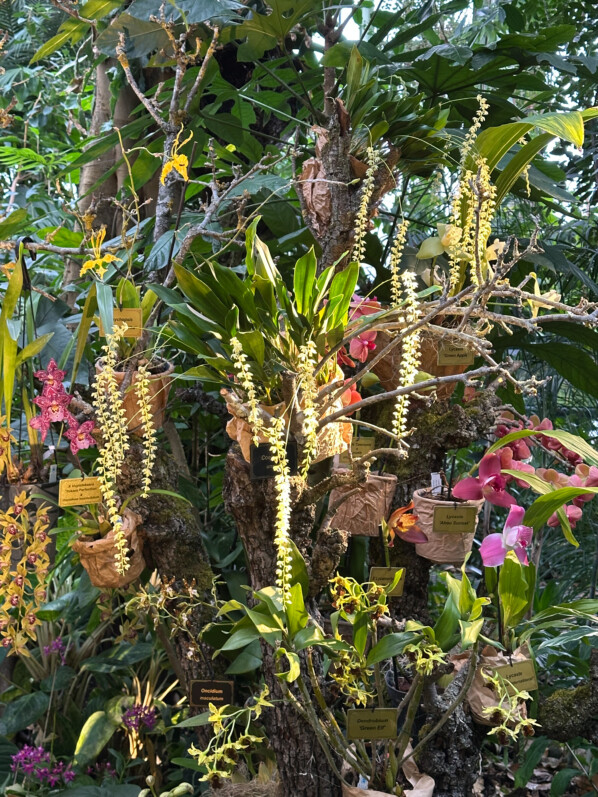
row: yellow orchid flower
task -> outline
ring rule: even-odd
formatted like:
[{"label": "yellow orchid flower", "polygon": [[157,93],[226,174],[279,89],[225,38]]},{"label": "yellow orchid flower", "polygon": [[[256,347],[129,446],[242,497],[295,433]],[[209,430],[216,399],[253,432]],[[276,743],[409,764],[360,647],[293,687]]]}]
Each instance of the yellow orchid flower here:
[{"label": "yellow orchid flower", "polygon": [[80,276],[89,271],[94,271],[101,280],[102,280],[107,269],[105,265],[114,262],[118,260],[115,256],[109,253],[102,255],[102,247],[106,234],[106,229],[103,225],[99,230],[91,234],[90,239],[90,245],[93,251],[94,258],[84,262],[80,271]]},{"label": "yellow orchid flower", "polygon": [[169,158],[163,167],[160,179],[161,184],[164,185],[166,178],[173,169],[186,181],[188,181],[188,170],[189,162],[187,156],[180,153],[180,149],[193,138],[193,132],[182,142],[180,142],[180,137],[183,131],[182,126],[174,141]]},{"label": "yellow orchid flower", "polygon": [[535,272],[531,272],[529,276],[533,282],[533,291],[535,298],[527,298],[526,300],[531,309],[532,318],[536,318],[540,308],[551,309],[551,305],[542,301],[543,298],[551,302],[559,302],[561,298],[561,294],[553,290],[549,290],[547,293],[542,293]]}]

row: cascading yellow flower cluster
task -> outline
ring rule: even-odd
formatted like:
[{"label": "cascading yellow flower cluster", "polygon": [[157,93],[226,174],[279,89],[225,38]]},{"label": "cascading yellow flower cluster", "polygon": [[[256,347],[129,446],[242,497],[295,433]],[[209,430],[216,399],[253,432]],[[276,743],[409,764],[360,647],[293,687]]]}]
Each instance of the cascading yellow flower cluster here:
[{"label": "cascading yellow flower cluster", "polygon": [[[474,250],[476,237],[475,232],[476,224],[474,216],[476,202],[473,183],[476,175],[470,170],[465,168],[468,159],[473,149],[478,132],[488,114],[489,104],[482,95],[477,95],[479,107],[462,145],[457,188],[452,203],[450,225],[452,232],[449,254],[450,273],[449,277],[451,294],[456,291],[461,281],[461,262],[469,257],[475,258]],[[487,166],[482,158],[476,158],[479,171],[481,163]],[[465,219],[462,221],[462,210],[465,206]],[[474,263],[472,272],[476,270]]]},{"label": "cascading yellow flower cluster", "polygon": [[391,283],[390,287],[391,293],[391,302],[394,307],[398,306],[401,301],[401,284],[399,268],[402,255],[406,241],[407,232],[409,224],[407,220],[403,219],[399,227],[392,246],[390,256]]},{"label": "cascading yellow flower cluster", "polygon": [[93,389],[93,403],[103,442],[98,454],[97,465],[98,475],[102,497],[114,535],[114,541],[117,549],[116,564],[119,574],[125,574],[129,567],[129,561],[127,555],[128,546],[122,526],[122,519],[119,513],[116,486],[129,445],[126,415],[116,376],[118,342],[127,330],[127,324],[115,326],[113,333],[106,335],[106,343],[103,348],[104,356],[102,368],[96,377]]},{"label": "cascading yellow flower cluster", "polygon": [[152,473],[156,457],[157,444],[156,433],[151,407],[149,389],[149,380],[148,363],[142,363],[138,367],[135,385],[136,398],[138,402],[143,445],[142,498],[147,498],[150,490]]},{"label": "cascading yellow flower cluster", "polygon": [[28,656],[27,641],[36,638],[36,628],[42,624],[37,615],[46,598],[44,583],[50,565],[47,550],[50,541],[48,507],[42,505],[37,509],[33,524],[28,507],[31,501],[24,491],[16,496],[8,510],[0,514],[0,528],[2,532],[2,541],[0,545],[0,591],[2,602],[0,609],[0,645],[8,650],[8,654]]},{"label": "cascading yellow flower cluster", "polygon": [[248,420],[250,426],[252,430],[254,446],[259,444],[259,435],[263,428],[261,417],[259,404],[257,400],[257,396],[251,372],[247,362],[248,359],[243,350],[241,342],[235,337],[231,337],[232,355],[232,361],[235,368],[237,377],[247,396],[247,402],[250,408]]},{"label": "cascading yellow flower cluster", "polygon": [[317,349],[314,341],[310,341],[299,349],[298,387],[301,391],[301,408],[303,416],[303,434],[305,439],[304,452],[301,474],[305,479],[311,463],[316,455],[318,446],[317,435],[319,421],[316,404],[318,392],[314,374],[317,361]]},{"label": "cascading yellow flower cluster", "polygon": [[281,590],[284,604],[290,603],[291,559],[290,528],[291,511],[290,474],[286,450],[286,425],[283,416],[273,418],[270,428],[266,432],[268,438],[271,458],[275,476],[275,485],[277,501],[277,508],[274,541],[277,553],[276,576],[276,586]]},{"label": "cascading yellow flower cluster", "polygon": [[373,194],[375,183],[375,174],[379,165],[381,160],[379,152],[371,146],[367,150],[366,158],[368,166],[363,186],[360,204],[356,219],[355,239],[351,256],[351,260],[360,264],[365,254],[365,238],[368,228],[370,208],[370,202]]},{"label": "cascading yellow flower cluster", "polygon": [[[419,370],[420,358],[420,331],[419,329],[405,336],[402,343],[402,357],[399,387],[406,387],[413,384]],[[416,277],[413,272],[407,271],[401,275],[403,288],[404,306],[404,320],[407,327],[417,322],[420,313],[417,295],[417,286]],[[406,433],[407,414],[410,401],[409,395],[402,395],[397,398],[393,415],[393,432],[399,438],[403,438]]]}]

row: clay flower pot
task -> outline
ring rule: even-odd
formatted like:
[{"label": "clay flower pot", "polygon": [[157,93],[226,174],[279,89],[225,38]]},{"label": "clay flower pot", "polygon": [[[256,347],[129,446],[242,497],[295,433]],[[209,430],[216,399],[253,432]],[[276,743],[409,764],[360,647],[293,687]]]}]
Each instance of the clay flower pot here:
[{"label": "clay flower pot", "polygon": [[[480,511],[484,503],[484,499],[473,501],[448,501],[430,496],[430,489],[421,489],[414,492],[413,499],[413,512],[418,518],[417,522],[419,527],[428,538],[428,542],[416,544],[416,551],[419,555],[436,563],[449,563],[457,565],[463,564],[466,556],[471,550]],[[464,522],[451,517],[451,510],[457,515],[459,510],[470,508],[467,512],[470,519],[473,514],[473,524]],[[437,508],[446,509],[448,514],[444,520],[436,514]],[[458,530],[460,526],[473,529],[466,533]],[[446,531],[439,531],[439,528],[446,528]]]},{"label": "clay flower pot", "polygon": [[139,515],[127,509],[123,516],[123,529],[129,548],[129,568],[124,575],[119,574],[116,567],[116,547],[112,530],[105,537],[95,540],[86,540],[84,536],[72,543],[72,549],[79,555],[81,563],[89,575],[91,583],[95,586],[103,589],[124,587],[136,580],[141,574],[145,566],[141,542],[137,533],[137,526],[141,519]]},{"label": "clay flower pot", "polygon": [[[420,370],[433,376],[437,377],[457,375],[464,373],[468,365],[441,365],[437,363],[440,339],[424,331],[421,338],[420,349]],[[387,391],[395,390],[399,384],[402,362],[402,346],[399,342],[372,370],[378,377],[383,388]],[[438,385],[435,392],[438,400],[448,400],[456,388],[457,382]],[[377,353],[387,346],[393,338],[387,333],[379,331],[376,340],[376,349],[371,354],[369,359],[373,359]]]},{"label": "clay flower pot", "polygon": [[[393,475],[377,475],[369,474],[366,482],[358,486],[358,491],[354,493],[356,486],[339,487],[331,491],[329,501],[329,506],[334,506],[346,493],[353,493],[340,504],[332,521],[333,526],[347,532],[352,535],[377,536],[380,523],[388,518],[396,486],[397,477]],[[349,472],[338,469],[335,473]]]},{"label": "clay flower pot", "polygon": [[[158,429],[163,425],[169,390],[172,380],[172,375],[174,371],[174,364],[164,361],[158,364],[163,369],[149,375],[149,400],[154,422],[154,428]],[[140,409],[135,389],[135,383],[139,377],[135,370],[132,377],[131,382],[124,395],[123,400],[128,429],[133,434],[141,434],[141,420]],[[115,377],[119,387],[125,378],[125,371],[116,371]],[[96,365],[96,373],[100,373],[102,369],[101,359]]]}]

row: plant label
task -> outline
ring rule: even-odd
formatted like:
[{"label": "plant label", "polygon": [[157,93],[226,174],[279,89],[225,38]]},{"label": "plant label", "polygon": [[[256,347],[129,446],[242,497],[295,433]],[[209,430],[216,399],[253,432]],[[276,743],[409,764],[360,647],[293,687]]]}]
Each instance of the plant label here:
[{"label": "plant label", "polygon": [[470,506],[456,505],[438,506],[434,507],[433,530],[434,533],[456,533],[469,534],[474,533],[476,528],[477,512],[476,507]]},{"label": "plant label", "polygon": [[431,472],[431,490],[433,495],[440,495],[442,491],[442,481],[440,473],[436,472]]},{"label": "plant label", "polygon": [[514,694],[516,690],[524,690],[529,691],[538,690],[538,685],[534,663],[530,658],[526,660],[515,662],[511,665],[506,665],[496,668],[496,673],[506,681],[505,685],[510,694]]},{"label": "plant label", "polygon": [[[375,447],[375,437],[372,435],[364,435],[356,437],[354,436],[351,443],[351,452],[353,459],[357,459],[372,451]],[[341,465],[350,466],[351,462],[349,456],[348,451],[344,451],[339,456],[339,464]]]},{"label": "plant label", "polygon": [[208,709],[208,703],[214,704],[218,709],[224,705],[229,705],[233,703],[234,681],[201,680],[191,680],[190,699],[190,706]]},{"label": "plant label", "polygon": [[475,354],[471,348],[448,342],[443,342],[439,345],[437,357],[437,365],[445,366],[456,365],[461,365],[465,366],[470,365],[474,362]]},{"label": "plant label", "polygon": [[348,709],[347,714],[347,736],[348,740],[361,739],[397,739],[398,709],[388,708],[376,708],[374,709]]},{"label": "plant label", "polygon": [[60,507],[66,507],[100,503],[102,499],[99,480],[97,477],[85,477],[78,479],[61,479],[59,483],[59,493],[58,502]]},{"label": "plant label", "polygon": [[381,586],[385,587],[393,583],[396,574],[401,573],[400,577],[396,585],[388,595],[390,597],[400,597],[403,593],[405,577],[405,572],[404,568],[390,567],[370,567],[369,580]]},{"label": "plant label", "polygon": [[[270,447],[268,443],[262,443],[257,446],[251,445],[250,450],[250,476],[251,480],[260,480],[274,477],[275,473],[272,461]],[[291,475],[296,475],[298,471],[298,460],[297,445],[295,441],[288,441],[286,448],[287,459],[289,470]]]},{"label": "plant label", "polygon": [[[129,326],[124,336],[126,338],[137,339],[141,337],[143,329],[142,308],[138,308],[124,308],[120,309],[116,308],[113,309],[113,319],[114,325],[121,325],[125,323]],[[102,322],[100,318],[99,323],[99,329],[101,337],[105,336]]]}]

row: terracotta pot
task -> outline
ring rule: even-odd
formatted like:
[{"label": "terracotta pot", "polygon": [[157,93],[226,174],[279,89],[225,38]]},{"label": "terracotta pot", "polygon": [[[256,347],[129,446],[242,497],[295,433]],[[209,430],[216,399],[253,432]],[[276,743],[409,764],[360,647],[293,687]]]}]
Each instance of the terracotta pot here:
[{"label": "terracotta pot", "polygon": [[115,557],[117,549],[114,540],[114,534],[112,530],[104,537],[97,540],[86,540],[84,536],[72,543],[72,549],[79,555],[81,563],[88,573],[92,584],[100,588],[118,588],[126,586],[138,578],[141,574],[145,566],[141,542],[137,533],[137,526],[141,519],[139,515],[127,509],[124,513],[123,520],[123,529],[129,548],[129,560],[130,566],[124,575],[120,575],[117,570]]},{"label": "terracotta pot", "polygon": [[[334,455],[342,453],[350,447],[353,431],[353,424],[340,421],[326,425],[318,435],[317,440],[318,445],[316,454],[312,462],[314,464]],[[244,459],[250,463],[250,449],[252,442],[252,431],[248,421],[236,415],[235,404],[229,400],[230,392],[226,390],[221,391],[227,403],[227,408],[232,417],[227,424],[226,430],[229,437],[239,443]],[[281,402],[275,405],[260,404],[260,408],[272,416],[282,412],[286,404]],[[344,407],[340,397],[327,409],[326,416]],[[261,443],[267,442],[267,438],[261,433],[258,438]],[[249,412],[249,408],[246,404],[242,406]]]},{"label": "terracotta pot", "polygon": [[[393,475],[378,475],[370,474],[365,483],[358,486],[358,492],[354,492],[338,508],[332,521],[333,526],[347,532],[352,535],[377,536],[381,521],[388,519],[396,486],[397,477]],[[330,494],[329,507],[333,505],[348,493],[355,490],[355,485],[333,489]],[[341,469],[333,472],[337,473],[350,472]]]},{"label": "terracotta pot", "polygon": [[[165,362],[166,368],[162,372],[149,375],[149,401],[155,429],[159,429],[163,424],[165,411],[168,399],[169,389],[172,382],[172,375],[175,366],[171,363]],[[139,377],[136,370],[132,377],[131,382],[124,395],[123,400],[128,429],[133,434],[141,435],[140,422],[141,424],[140,410],[134,386]],[[119,387],[125,378],[125,371],[117,371],[115,377]],[[100,373],[102,369],[102,360],[96,363],[96,373]]]},{"label": "terracotta pot", "polygon": [[[500,701],[494,691],[490,689],[482,672],[492,673],[498,668],[512,664],[516,665],[530,658],[529,652],[525,646],[518,648],[509,656],[491,646],[485,646],[481,652],[473,682],[467,694],[466,702],[469,706],[471,713],[477,723],[490,727],[500,724],[485,713],[485,709],[500,708]],[[459,671],[469,659],[469,653],[462,653],[449,657],[455,665],[455,672]],[[527,719],[527,707],[525,701],[520,700],[517,706],[517,712],[519,719]]]},{"label": "terracotta pot", "polygon": [[[468,365],[438,365],[437,361],[440,339],[425,331],[421,336],[420,353],[420,370],[436,377],[458,375],[464,373]],[[399,342],[372,370],[378,377],[383,388],[387,391],[395,390],[399,384],[402,361],[402,346]],[[369,360],[373,359],[379,351],[386,347],[393,339],[387,332],[378,332],[376,340],[376,349],[372,351]],[[435,389],[438,400],[448,400],[456,388],[457,382],[440,385]]]},{"label": "terracotta pot", "polygon": [[[416,551],[419,555],[436,563],[449,563],[457,565],[463,564],[466,556],[471,550],[480,511],[484,503],[484,498],[477,501],[455,502],[426,497],[423,496],[430,489],[423,489],[413,492],[413,512],[418,518],[418,525],[428,538],[428,542],[416,544]],[[475,519],[472,533],[465,533],[457,531],[440,532],[434,529],[434,518],[436,507],[459,510],[460,508],[471,507],[475,508]]]}]

